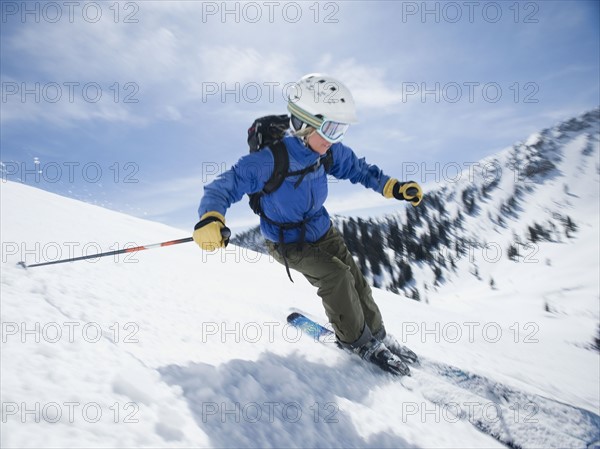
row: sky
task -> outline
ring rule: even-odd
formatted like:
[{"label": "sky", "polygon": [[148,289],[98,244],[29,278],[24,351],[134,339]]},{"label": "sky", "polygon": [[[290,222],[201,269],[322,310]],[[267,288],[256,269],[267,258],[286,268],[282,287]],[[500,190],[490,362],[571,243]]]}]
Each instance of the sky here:
[{"label": "sky", "polygon": [[[2,180],[13,180],[190,231],[198,220],[197,209],[205,185],[247,153],[246,131],[256,116],[286,113],[286,92],[303,74],[319,72],[337,77],[350,88],[356,101],[359,122],[348,130],[344,143],[392,177],[420,182],[429,188],[456,180],[462,169],[555,123],[600,106],[600,9],[597,1],[383,2],[343,1],[321,2],[198,2],[194,1],[64,2],[2,2],[0,27],[1,87],[0,141]],[[328,208],[333,213],[349,213],[373,207],[396,209],[397,204],[351,183],[331,180]],[[239,230],[258,221],[243,200],[227,212],[228,225]]]}]

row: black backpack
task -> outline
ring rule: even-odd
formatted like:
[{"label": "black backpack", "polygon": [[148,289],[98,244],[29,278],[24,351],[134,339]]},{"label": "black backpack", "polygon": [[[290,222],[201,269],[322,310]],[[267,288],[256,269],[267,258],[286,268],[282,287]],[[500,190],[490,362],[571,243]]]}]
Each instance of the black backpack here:
[{"label": "black backpack", "polygon": [[333,163],[333,158],[330,150],[313,165],[297,171],[289,172],[289,157],[287,149],[282,140],[289,126],[289,116],[284,114],[282,115],[270,115],[258,118],[252,124],[248,130],[248,136],[247,140],[250,153],[259,151],[266,147],[271,149],[274,159],[274,168],[272,176],[265,184],[262,191],[249,195],[249,203],[251,208],[257,215],[265,216],[260,205],[260,199],[263,195],[272,193],[277,190],[282,184],[286,177],[301,175],[294,187],[298,187],[306,175],[311,172],[316,171],[322,163],[326,172],[329,172]]}]

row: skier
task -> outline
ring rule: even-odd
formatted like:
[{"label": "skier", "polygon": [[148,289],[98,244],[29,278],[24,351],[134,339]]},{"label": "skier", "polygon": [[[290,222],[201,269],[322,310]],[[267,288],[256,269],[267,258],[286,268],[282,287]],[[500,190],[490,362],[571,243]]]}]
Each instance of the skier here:
[{"label": "skier", "polygon": [[[409,201],[414,207],[420,203],[423,195],[421,187],[413,181],[403,183],[384,174],[378,167],[358,158],[352,149],[341,143],[350,124],[356,123],[355,103],[349,90],[343,83],[333,77],[319,74],[310,74],[300,78],[295,90],[288,98],[288,110],[290,114],[290,128],[283,140],[289,156],[289,170],[300,174],[287,177],[276,191],[262,196],[260,200],[262,211],[260,225],[269,253],[289,271],[290,268],[299,272],[316,288],[340,345],[386,370],[396,374],[407,375],[410,371],[406,363],[414,363],[418,358],[412,351],[402,346],[385,330],[380,311],[373,298],[371,290],[349,251],[340,233],[333,227],[324,203],[327,197],[327,174],[321,164],[330,153],[333,159],[328,173],[334,177],[363,185],[389,198]],[[213,250],[226,245],[220,231],[225,225],[225,214],[228,208],[247,194],[260,192],[273,173],[274,158],[271,151],[262,150],[244,156],[231,168],[205,187],[198,211],[200,219],[194,230],[193,239],[204,250]]]}]

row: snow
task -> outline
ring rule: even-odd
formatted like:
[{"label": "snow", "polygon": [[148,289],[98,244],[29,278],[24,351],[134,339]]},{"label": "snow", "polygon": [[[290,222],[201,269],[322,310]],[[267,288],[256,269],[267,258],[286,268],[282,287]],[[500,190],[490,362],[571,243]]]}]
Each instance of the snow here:
[{"label": "snow", "polygon": [[[80,254],[84,244],[93,243],[105,249],[130,242],[137,244],[152,243],[185,236],[185,232],[58,196],[20,184],[2,183],[2,358],[2,447],[235,447],[366,446],[407,447],[412,445],[458,447],[466,440],[475,445],[498,446],[493,439],[482,434],[467,423],[422,423],[417,415],[406,426],[377,420],[367,429],[362,428],[351,405],[374,409],[379,417],[390,404],[378,408],[372,397],[374,387],[399,400],[418,403],[424,400],[385,375],[369,371],[343,354],[301,338],[295,330],[283,325],[290,306],[297,306],[322,317],[319,302],[309,284],[298,279],[293,287],[281,267],[268,258],[238,248],[207,256],[191,243],[136,254],[127,260],[110,258],[24,270],[15,264],[21,259],[33,264],[52,248],[60,248],[63,256]],[[382,291],[382,302],[393,308],[399,299]]]},{"label": "snow", "polygon": [[[1,275],[2,363],[2,447],[503,447],[498,441],[476,429],[459,414],[480,397],[452,389],[457,408],[433,403],[451,390],[423,375],[399,380],[370,368],[342,352],[314,342],[284,322],[288,313],[296,307],[325,322],[324,312],[314,289],[298,275],[291,285],[283,267],[267,256],[230,245],[225,251],[206,254],[190,243],[138,253],[24,270],[15,264],[21,260],[32,263],[187,237],[190,232],[136,218],[12,182],[1,183],[2,271]],[[478,254],[481,277],[507,280],[494,290],[468,273],[468,260],[459,269],[460,276],[428,294],[428,304],[373,289],[388,331],[425,358],[457,366],[510,387],[599,414],[599,353],[589,348],[600,319],[598,275],[599,217],[597,165],[580,162],[585,141],[575,139],[566,149],[564,170],[569,183],[569,204],[558,204],[581,225],[573,242],[540,243],[535,263],[485,263]],[[532,199],[545,206],[562,195],[564,178],[548,179]],[[539,428],[526,426],[527,404],[513,404],[515,423],[530,431],[530,448],[540,441]],[[561,442],[571,444],[580,424],[565,419]],[[526,216],[518,223],[529,223],[536,216]]]}]

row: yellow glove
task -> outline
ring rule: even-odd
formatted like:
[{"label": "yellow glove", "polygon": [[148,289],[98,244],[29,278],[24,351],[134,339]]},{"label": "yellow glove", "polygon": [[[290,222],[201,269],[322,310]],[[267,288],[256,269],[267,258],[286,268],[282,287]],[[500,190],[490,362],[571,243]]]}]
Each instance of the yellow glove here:
[{"label": "yellow glove", "polygon": [[218,248],[224,247],[228,244],[230,232],[228,228],[225,227],[225,220],[224,216],[217,212],[213,211],[205,213],[201,218],[199,222],[195,225],[193,236],[193,240],[199,245],[201,249],[208,251],[212,251]]},{"label": "yellow glove", "polygon": [[404,183],[399,182],[398,179],[390,178],[383,188],[383,195],[387,198],[395,198],[399,200],[405,200],[410,202],[413,206],[417,206],[421,203],[423,196],[423,191],[419,184],[413,181],[409,181]]}]

